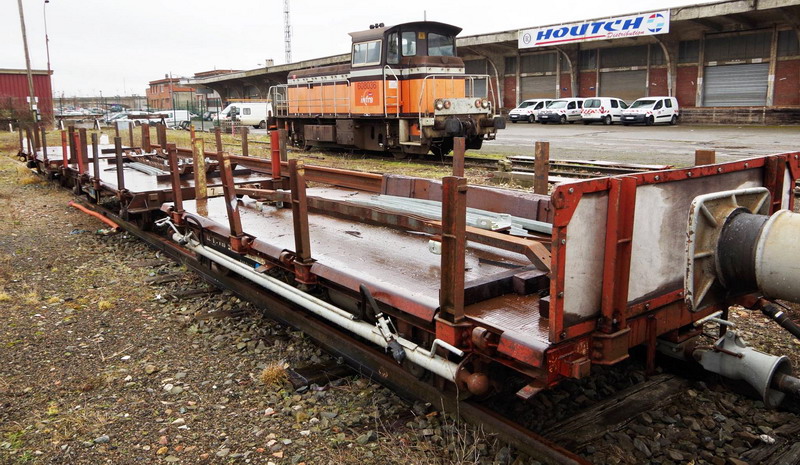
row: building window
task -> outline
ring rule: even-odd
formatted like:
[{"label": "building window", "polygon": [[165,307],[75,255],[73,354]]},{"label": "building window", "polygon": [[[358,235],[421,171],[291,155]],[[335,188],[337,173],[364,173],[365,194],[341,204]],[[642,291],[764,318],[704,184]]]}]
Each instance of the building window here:
[{"label": "building window", "polygon": [[650,44],[650,56],[649,60],[650,60],[649,64],[652,66],[659,66],[665,64],[665,58],[661,44]]},{"label": "building window", "polygon": [[641,66],[647,66],[647,46],[631,46],[627,47],[620,47],[603,49],[600,58],[600,68],[615,68]]},{"label": "building window", "polygon": [[512,57],[505,57],[504,62],[505,73],[506,75],[515,74],[516,72],[517,65],[517,61],[515,56],[510,56]]},{"label": "building window", "polygon": [[778,45],[777,52],[780,57],[800,55],[800,43],[796,31],[792,30],[784,30],[778,32]]},{"label": "building window", "polygon": [[521,73],[538,73],[555,72],[556,68],[556,53],[544,53],[542,54],[524,55],[520,57],[520,69]]},{"label": "building window", "polygon": [[579,53],[579,70],[591,70],[597,68],[597,49],[592,49],[590,50],[581,50]]},{"label": "building window", "polygon": [[772,34],[769,32],[760,32],[741,35],[727,35],[716,37],[707,37],[705,44],[705,61],[739,61],[757,58],[768,59],[770,55],[771,40]]},{"label": "building window", "polygon": [[700,44],[699,40],[691,40],[689,41],[680,41],[678,49],[678,63],[697,63],[699,60],[699,54]]}]

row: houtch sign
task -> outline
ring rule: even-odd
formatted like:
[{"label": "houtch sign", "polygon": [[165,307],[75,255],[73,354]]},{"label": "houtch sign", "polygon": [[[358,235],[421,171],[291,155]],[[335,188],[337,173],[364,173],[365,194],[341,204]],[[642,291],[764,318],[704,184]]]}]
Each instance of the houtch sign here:
[{"label": "houtch sign", "polygon": [[577,42],[661,34],[669,32],[669,25],[670,13],[668,9],[658,12],[644,13],[621,17],[615,17],[597,20],[591,20],[583,22],[520,30],[518,43],[519,49],[546,46],[560,45]]}]

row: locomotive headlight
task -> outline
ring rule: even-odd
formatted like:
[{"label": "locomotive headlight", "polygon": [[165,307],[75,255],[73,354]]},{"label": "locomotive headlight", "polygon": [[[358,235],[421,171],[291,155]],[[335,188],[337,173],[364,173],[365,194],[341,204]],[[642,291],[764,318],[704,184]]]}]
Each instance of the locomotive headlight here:
[{"label": "locomotive headlight", "polygon": [[487,99],[483,99],[481,102],[481,107],[485,109],[489,107],[490,103]]},{"label": "locomotive headlight", "polygon": [[446,109],[450,109],[452,104],[451,103],[449,100],[445,100],[444,103],[444,108]]},{"label": "locomotive headlight", "polygon": [[441,99],[437,99],[435,102],[435,108],[438,110],[442,110],[444,107],[444,103]]},{"label": "locomotive headlight", "polygon": [[474,103],[475,108],[480,108],[481,106],[481,99],[476,99]]}]

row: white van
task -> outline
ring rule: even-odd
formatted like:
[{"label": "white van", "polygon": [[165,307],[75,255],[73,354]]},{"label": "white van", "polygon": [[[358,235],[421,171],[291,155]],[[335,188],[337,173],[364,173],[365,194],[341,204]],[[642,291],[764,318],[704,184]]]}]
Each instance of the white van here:
[{"label": "white van", "polygon": [[525,121],[532,123],[538,121],[538,113],[548,105],[553,99],[530,99],[522,102],[515,108],[509,112],[509,120],[513,123],[520,121]]},{"label": "white van", "polygon": [[261,102],[236,102],[229,104],[226,108],[221,111],[219,116],[220,120],[228,120],[232,119],[241,122],[241,124],[263,129],[267,127],[267,119],[272,116],[272,107],[271,102],[265,101]]},{"label": "white van", "polygon": [[155,114],[163,115],[165,125],[168,127],[180,127],[190,125],[192,118],[197,118],[198,116],[193,114],[187,110],[157,110]]},{"label": "white van", "polygon": [[596,97],[592,98],[588,98],[584,101],[581,113],[581,117],[584,124],[589,124],[593,122],[601,122],[606,125],[610,125],[616,122],[621,122],[623,110],[628,108],[627,103],[621,99],[610,97]]},{"label": "white van", "polygon": [[643,123],[647,125],[652,125],[656,123],[668,123],[674,126],[678,122],[680,115],[678,103],[676,97],[645,97],[637,100],[632,103],[629,108],[623,111],[623,125],[627,125],[635,123]]},{"label": "white van", "polygon": [[562,123],[569,122],[570,124],[581,119],[581,110],[585,98],[563,98],[554,100],[538,113],[539,123],[546,124],[549,122],[555,122]]}]

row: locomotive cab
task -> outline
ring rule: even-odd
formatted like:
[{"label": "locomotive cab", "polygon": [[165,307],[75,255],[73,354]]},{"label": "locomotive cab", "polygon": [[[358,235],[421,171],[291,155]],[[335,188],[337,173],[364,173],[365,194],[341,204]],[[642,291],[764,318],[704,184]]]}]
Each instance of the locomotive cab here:
[{"label": "locomotive cab", "polygon": [[[504,128],[504,119],[494,116],[490,99],[491,81],[487,75],[466,75],[463,60],[457,56],[456,37],[461,28],[443,23],[426,21],[406,23],[390,27],[374,26],[367,30],[351,33],[352,41],[349,65],[338,65],[295,71],[289,74],[285,92],[285,112],[277,117],[286,121],[296,145],[328,147],[336,146],[390,152],[396,156],[409,154],[446,153],[452,149],[454,136],[465,137],[467,148],[480,149],[483,139],[493,139],[497,128]],[[276,94],[272,101],[281,101],[281,96]]]}]

